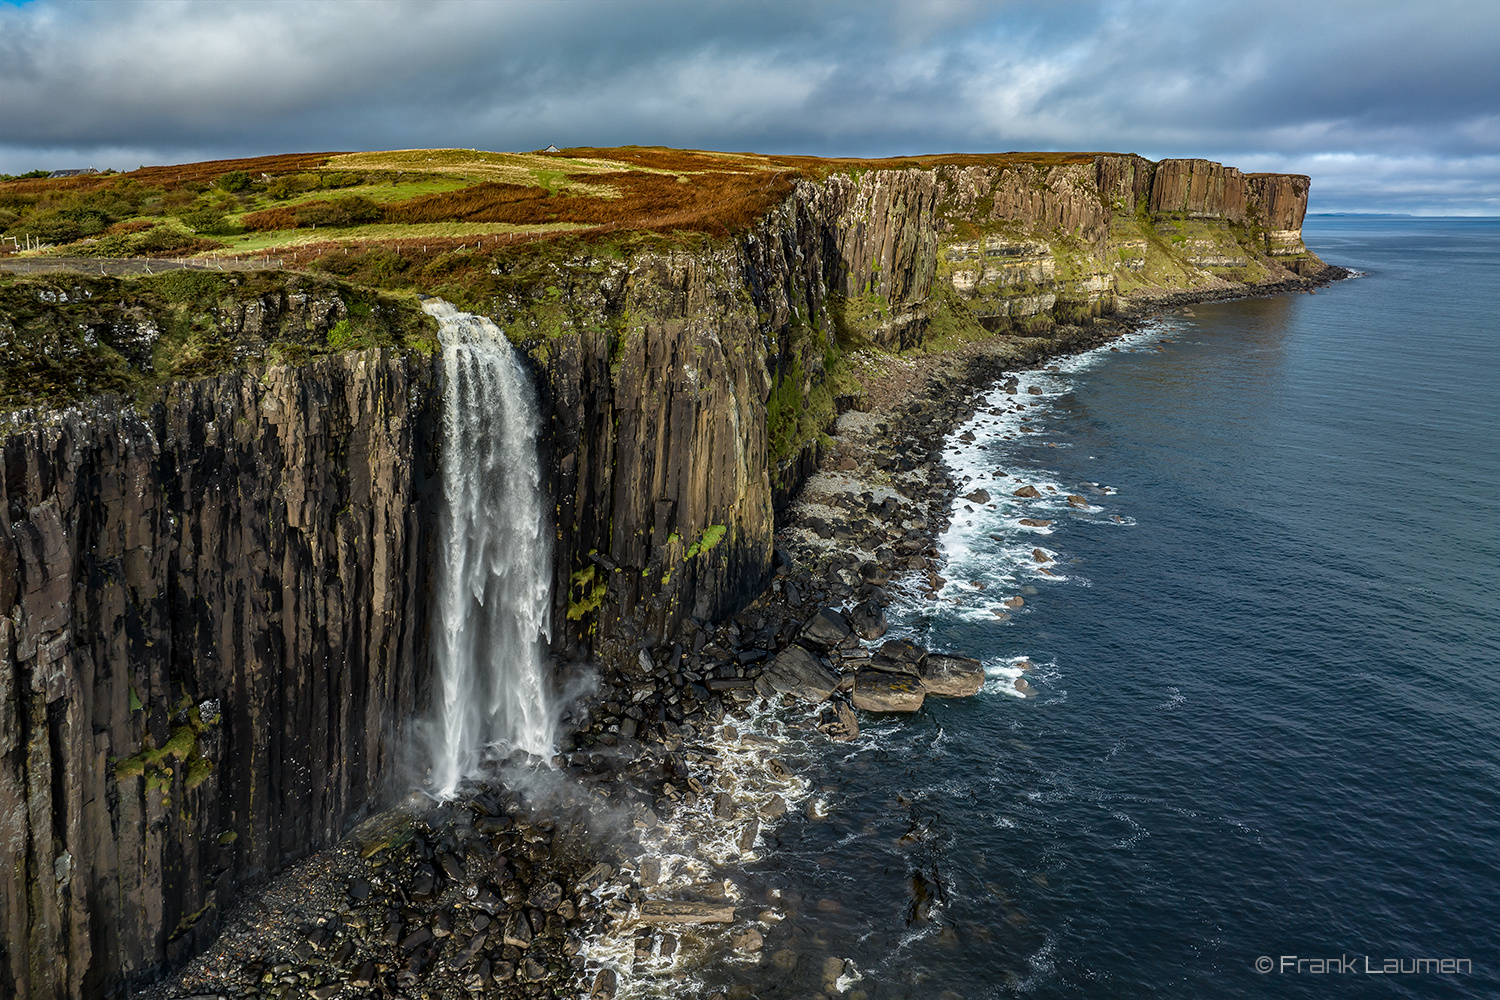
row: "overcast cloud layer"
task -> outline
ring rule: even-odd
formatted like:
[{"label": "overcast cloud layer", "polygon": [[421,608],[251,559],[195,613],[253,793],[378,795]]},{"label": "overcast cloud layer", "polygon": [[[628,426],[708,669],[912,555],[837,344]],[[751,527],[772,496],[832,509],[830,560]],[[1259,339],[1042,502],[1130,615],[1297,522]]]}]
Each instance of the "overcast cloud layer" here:
[{"label": "overcast cloud layer", "polygon": [[456,146],[501,150],[583,145],[651,144],[778,153],[875,156],[930,152],[1083,149],[1213,158],[1248,170],[1303,172],[1314,177],[1312,210],[1500,215],[1500,2],[1213,2],[597,3],[65,3],[0,3],[0,172],[92,165],[102,169],[279,152]]}]

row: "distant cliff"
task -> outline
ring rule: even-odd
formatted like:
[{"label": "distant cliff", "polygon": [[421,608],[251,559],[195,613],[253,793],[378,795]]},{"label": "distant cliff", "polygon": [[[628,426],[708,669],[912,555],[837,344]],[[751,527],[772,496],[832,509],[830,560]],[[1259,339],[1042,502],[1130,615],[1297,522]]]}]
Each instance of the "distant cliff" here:
[{"label": "distant cliff", "polygon": [[[0,281],[4,480],[0,485],[0,850],[0,994],[34,1000],[94,996],[198,950],[242,885],[339,836],[372,802],[393,764],[394,738],[425,702],[428,660],[426,607],[441,394],[429,330],[415,304],[307,276]],[[799,486],[838,407],[858,403],[860,388],[843,359],[851,350],[935,349],[993,335],[1044,345],[1058,328],[1184,293],[1223,295],[1304,284],[1324,267],[1300,242],[1308,178],[1247,174],[1206,161],[1074,156],[1062,160],[846,171],[804,180],[751,227],[731,237],[637,235],[496,248],[459,306],[491,314],[528,353],[549,420],[545,441],[557,527],[554,612],[557,653],[642,670],[636,654],[668,638],[685,619],[721,619],[759,595],[771,573],[775,507]]]}]

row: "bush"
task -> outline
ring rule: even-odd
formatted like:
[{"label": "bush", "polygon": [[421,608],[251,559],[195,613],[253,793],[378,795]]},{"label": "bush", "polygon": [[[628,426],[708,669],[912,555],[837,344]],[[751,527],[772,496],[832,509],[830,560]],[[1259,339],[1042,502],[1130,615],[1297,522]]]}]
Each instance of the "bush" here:
[{"label": "bush", "polygon": [[244,170],[236,170],[221,175],[217,180],[217,186],[224,191],[235,193],[248,189],[251,185],[250,175]]},{"label": "bush", "polygon": [[327,201],[318,201],[296,206],[296,225],[300,228],[320,225],[337,227],[366,224],[379,221],[385,216],[383,207],[370,199],[358,196],[353,196]]},{"label": "bush", "polygon": [[224,211],[216,205],[204,204],[192,208],[180,216],[182,222],[199,234],[230,232],[232,227],[228,224]]}]

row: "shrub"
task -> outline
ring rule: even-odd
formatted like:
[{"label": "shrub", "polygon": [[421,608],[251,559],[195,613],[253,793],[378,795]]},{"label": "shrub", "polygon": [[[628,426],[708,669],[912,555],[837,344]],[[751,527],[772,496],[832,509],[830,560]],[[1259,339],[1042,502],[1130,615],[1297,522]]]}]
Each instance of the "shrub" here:
[{"label": "shrub", "polygon": [[218,188],[228,192],[235,193],[248,189],[251,185],[251,177],[245,170],[234,170],[220,176],[217,181]]},{"label": "shrub", "polygon": [[316,201],[297,206],[295,210],[296,223],[298,228],[322,225],[338,227],[366,224],[379,221],[385,216],[383,207],[370,199],[358,196],[351,196],[328,201]]},{"label": "shrub", "polygon": [[182,222],[198,233],[225,233],[231,229],[222,208],[216,205],[202,204],[192,208],[180,216]]}]

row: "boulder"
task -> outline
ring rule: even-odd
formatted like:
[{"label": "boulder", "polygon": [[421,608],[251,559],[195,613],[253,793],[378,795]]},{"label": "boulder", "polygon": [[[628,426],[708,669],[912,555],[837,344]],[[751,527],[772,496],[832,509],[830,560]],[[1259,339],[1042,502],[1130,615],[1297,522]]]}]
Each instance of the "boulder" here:
[{"label": "boulder", "polygon": [[731,945],[736,951],[745,952],[756,952],[760,951],[764,943],[763,935],[754,927],[747,927],[732,933],[731,938]]},{"label": "boulder", "polygon": [[1067,495],[1066,499],[1069,504],[1077,508],[1086,508],[1090,506],[1087,499],[1079,495]]},{"label": "boulder", "polygon": [[923,683],[919,677],[870,669],[863,669],[858,672],[852,698],[855,707],[866,711],[877,712],[915,712],[921,708],[924,698]]},{"label": "boulder", "polygon": [[681,924],[732,923],[734,919],[734,905],[688,901],[648,900],[640,904],[639,921],[650,924]]},{"label": "boulder", "polygon": [[1040,498],[1042,494],[1034,486],[1026,485],[1014,491],[1012,495],[1016,497],[1027,498]]},{"label": "boulder", "polygon": [[801,637],[804,641],[822,648],[832,648],[851,634],[850,624],[843,614],[836,609],[824,608],[807,621],[802,630]]},{"label": "boulder", "polygon": [[1051,520],[1031,518],[1022,518],[1019,522],[1021,525],[1033,527],[1046,527],[1051,526]]},{"label": "boulder", "polygon": [[915,677],[920,677],[920,670],[918,662],[901,659],[894,659],[878,652],[866,662],[860,665],[860,669],[866,669],[884,673],[899,674]]},{"label": "boulder", "polygon": [[918,665],[927,654],[926,650],[906,640],[895,639],[884,642],[880,649],[880,654],[892,660]]},{"label": "boulder", "polygon": [[838,685],[838,678],[821,663],[817,657],[805,649],[792,645],[780,653],[763,672],[761,680],[767,683],[777,693],[791,694],[798,698],[815,704],[823,702],[831,695]]},{"label": "boulder", "polygon": [[888,625],[884,609],[874,600],[867,600],[857,605],[849,612],[847,619],[854,633],[864,640],[869,641],[877,639],[886,633]]},{"label": "boulder", "polygon": [[1052,557],[1039,548],[1034,548],[1032,554],[1034,561],[1040,564],[1047,563],[1052,561]]},{"label": "boulder", "polygon": [[979,660],[964,657],[935,654],[929,654],[922,665],[921,672],[922,685],[928,695],[943,697],[964,697],[977,694],[986,679],[983,667]]},{"label": "boulder", "polygon": [[989,503],[991,498],[989,493],[983,489],[977,489],[965,495],[965,499],[972,503],[983,504]]}]

